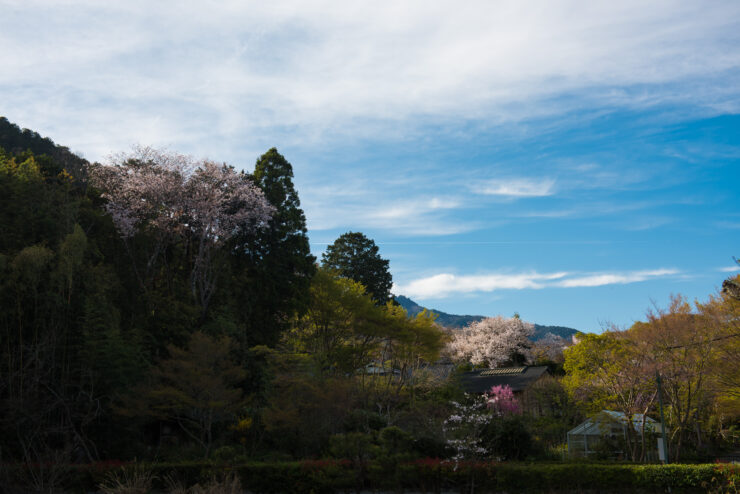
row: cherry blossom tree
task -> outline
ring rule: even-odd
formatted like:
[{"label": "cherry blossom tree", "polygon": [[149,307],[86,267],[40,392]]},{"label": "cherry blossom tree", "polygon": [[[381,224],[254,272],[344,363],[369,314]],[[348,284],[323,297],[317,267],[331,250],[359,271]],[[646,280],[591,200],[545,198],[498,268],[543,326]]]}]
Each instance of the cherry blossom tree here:
[{"label": "cherry blossom tree", "polygon": [[497,367],[512,361],[525,354],[529,344],[529,337],[533,334],[534,328],[533,324],[523,321],[517,317],[507,319],[500,316],[496,316],[472,323],[465,328],[455,333],[448,348],[453,358],[459,360],[466,360],[475,365],[486,364],[492,367]]},{"label": "cherry blossom tree", "polygon": [[529,359],[533,362],[538,362],[547,361],[561,363],[564,361],[564,349],[570,345],[570,341],[552,333],[547,333],[545,336],[532,343],[532,347],[528,353]]},{"label": "cherry blossom tree", "polygon": [[265,227],[275,209],[266,200],[261,190],[252,183],[246,175],[237,173],[232,167],[217,164],[208,160],[197,160],[181,154],[167,152],[147,147],[135,147],[133,152],[112,157],[109,166],[99,166],[93,170],[93,183],[103,191],[102,197],[108,200],[106,208],[131,254],[130,244],[137,233],[146,233],[150,238],[145,267],[140,267],[135,261],[134,268],[141,284],[145,288],[167,247],[176,242],[181,241],[191,255],[190,266],[190,285],[193,296],[205,312],[216,285],[218,271],[214,267],[214,255],[224,243],[238,233],[251,232]]},{"label": "cherry blossom tree", "polygon": [[146,279],[150,278],[158,260],[166,247],[174,237],[182,233],[184,225],[183,218],[184,185],[194,166],[193,162],[187,156],[159,151],[148,147],[136,147],[131,153],[112,156],[108,166],[97,166],[91,170],[92,183],[102,191],[102,197],[107,200],[106,209],[131,255],[131,242],[137,232],[146,231],[151,237],[150,247],[147,253],[144,267],[134,263],[136,274],[144,289]]},{"label": "cherry blossom tree", "polygon": [[185,184],[185,216],[189,232],[194,244],[195,257],[191,274],[191,287],[193,295],[199,298],[200,305],[206,308],[215,289],[218,271],[213,268],[213,254],[224,242],[239,232],[265,228],[275,208],[267,202],[261,190],[244,176],[237,174],[233,168],[204,160]]}]

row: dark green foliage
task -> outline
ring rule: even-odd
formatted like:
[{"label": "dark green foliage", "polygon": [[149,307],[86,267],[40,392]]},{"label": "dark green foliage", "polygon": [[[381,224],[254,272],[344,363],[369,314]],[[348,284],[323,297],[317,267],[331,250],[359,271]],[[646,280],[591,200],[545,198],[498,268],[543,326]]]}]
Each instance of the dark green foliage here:
[{"label": "dark green foliage", "polygon": [[245,255],[233,258],[235,271],[240,275],[233,279],[234,303],[248,329],[243,341],[250,346],[261,344],[274,346],[292,316],[305,310],[310,281],[315,271],[315,257],[311,255],[307,234],[305,216],[292,180],[293,176],[292,165],[273,147],[258,159],[252,177],[267,199],[276,209],[268,229],[257,231],[253,236],[237,238],[235,247]]},{"label": "dark green foliage", "polygon": [[494,419],[487,425],[482,434],[484,447],[488,450],[488,454],[492,457],[507,461],[516,460],[525,460],[533,451],[532,438],[523,421],[520,416],[507,416]]},{"label": "dark green foliage", "polygon": [[387,418],[377,413],[361,409],[356,409],[351,411],[345,419],[344,427],[346,432],[365,432],[378,431],[387,425]]},{"label": "dark green foliage", "polygon": [[364,464],[377,455],[377,447],[375,443],[373,434],[358,432],[350,432],[343,434],[336,434],[330,437],[329,448],[331,455],[337,458],[343,458],[351,460],[355,465],[360,466]]},{"label": "dark green foliage", "polygon": [[[78,182],[50,157],[38,157],[30,152],[12,155],[2,150],[0,154],[0,236],[0,331],[0,374],[3,378],[0,388],[0,446],[7,458],[19,458],[29,462],[48,461],[54,457],[82,460],[95,458],[98,454],[93,437],[95,426],[105,414],[117,384],[104,378],[100,369],[118,373],[117,362],[108,351],[104,368],[93,357],[107,332],[117,331],[115,312],[103,303],[109,288],[96,279],[97,242],[90,240],[86,231],[92,229],[101,216],[89,213],[91,202]],[[9,137],[5,131],[2,142],[7,144]],[[116,283],[114,276],[109,281],[114,287]],[[83,217],[93,221],[80,223]],[[28,135],[32,142],[39,137]]]},{"label": "dark green foliage", "polygon": [[55,175],[51,177],[45,174],[41,161],[29,153],[13,156],[0,152],[0,223],[3,233],[0,237],[0,252],[17,251],[26,246],[44,242],[57,241],[72,229],[81,198],[72,191],[69,179],[63,179],[60,184]]},{"label": "dark green foliage", "polygon": [[[149,256],[161,242],[152,232],[140,230],[124,243],[105,209],[107,200],[94,188],[87,185],[87,162],[52,141],[0,118],[0,387],[0,449],[3,461],[19,461],[41,465],[51,460],[86,461],[100,458],[144,456],[158,452],[162,421],[158,418],[121,418],[121,398],[147,379],[156,365],[171,356],[168,348],[184,346],[197,330],[217,338],[228,336],[240,343],[229,355],[248,373],[238,383],[241,393],[249,393],[251,406],[237,413],[256,413],[263,404],[271,378],[259,349],[249,350],[257,342],[274,344],[289,320],[304,307],[316,258],[310,255],[304,216],[292,180],[292,166],[273,149],[259,159],[253,178],[277,210],[270,227],[251,238],[243,238],[217,254],[213,267],[218,271],[219,287],[206,314],[192,299],[188,268],[194,247],[179,238],[165,244],[155,263],[148,267]],[[227,438],[227,425],[219,424],[217,432]],[[139,269],[143,266],[149,269],[144,277]],[[175,438],[187,444],[188,438]]]},{"label": "dark green foliage", "polygon": [[362,284],[378,305],[384,305],[391,297],[390,290],[392,286],[392,277],[389,271],[389,261],[381,258],[378,252],[379,250],[375,242],[359,232],[348,232],[336,239],[334,243],[330,245],[322,256],[322,266],[329,269],[338,271],[342,276],[349,278]]},{"label": "dark green foliage", "polygon": [[121,412],[127,415],[160,419],[178,424],[182,431],[201,446],[204,457],[208,458],[214,439],[214,431],[226,422],[233,422],[237,414],[244,404],[243,391],[238,385],[246,376],[245,371],[233,362],[230,355],[231,339],[226,336],[217,339],[198,331],[191,334],[186,349],[168,345],[169,358],[161,360],[153,370],[151,379],[135,388],[125,401]]}]

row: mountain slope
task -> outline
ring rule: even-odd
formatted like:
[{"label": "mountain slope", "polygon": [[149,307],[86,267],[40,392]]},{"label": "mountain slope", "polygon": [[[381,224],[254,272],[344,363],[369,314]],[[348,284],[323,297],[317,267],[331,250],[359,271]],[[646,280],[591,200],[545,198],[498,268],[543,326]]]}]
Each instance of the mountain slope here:
[{"label": "mountain slope", "polygon": [[[444,327],[453,328],[462,328],[474,322],[484,319],[487,316],[475,315],[459,315],[449,314],[436,309],[427,309],[436,314],[437,316],[436,322]],[[419,305],[410,299],[402,295],[399,295],[394,298],[407,312],[412,317],[426,309],[425,307]]]},{"label": "mountain slope", "polygon": [[[427,309],[438,315],[436,322],[445,327],[453,329],[460,329],[474,322],[484,319],[487,316],[475,315],[460,315],[450,314],[434,309]],[[578,330],[572,328],[560,326],[551,326],[535,324],[534,332],[532,340],[535,341],[545,336],[546,334],[551,333],[569,340]],[[410,316],[414,316],[422,311],[426,309],[407,297],[398,294],[395,299],[407,312]]]},{"label": "mountain slope", "polygon": [[36,132],[28,129],[22,129],[17,125],[11,122],[6,118],[0,115],[0,148],[11,154],[15,154],[30,151],[38,157],[45,155],[51,158],[55,170],[45,170],[51,175],[55,175],[63,169],[74,177],[77,181],[84,182],[86,177],[86,169],[87,161],[73,153],[66,147],[55,144],[50,138],[42,136]]}]

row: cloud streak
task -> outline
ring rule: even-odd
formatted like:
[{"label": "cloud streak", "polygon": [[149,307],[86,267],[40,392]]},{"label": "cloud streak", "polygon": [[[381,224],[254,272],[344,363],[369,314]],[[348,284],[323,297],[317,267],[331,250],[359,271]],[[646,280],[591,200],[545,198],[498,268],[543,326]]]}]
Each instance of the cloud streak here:
[{"label": "cloud streak", "polygon": [[[437,196],[425,197],[423,193],[406,193],[417,197],[405,200],[396,199],[397,195],[391,193],[389,198],[381,198],[368,193],[367,188],[360,187],[337,191],[331,188],[309,192],[304,197],[310,198],[303,203],[307,214],[310,231],[322,231],[336,229],[377,229],[406,236],[445,236],[474,230],[480,226],[475,220],[461,220],[452,216],[458,210],[465,207],[464,201],[454,197]],[[331,209],[326,204],[335,204]]]},{"label": "cloud streak", "polygon": [[677,269],[640,270],[639,271],[583,274],[568,272],[539,273],[535,271],[519,273],[472,275],[458,275],[447,273],[442,273],[412,281],[408,283],[394,286],[394,293],[421,298],[444,298],[453,295],[475,293],[484,293],[502,290],[513,290],[557,288],[594,287],[617,284],[628,284],[681,274]]},{"label": "cloud streak", "polygon": [[718,271],[726,273],[732,273],[740,271],[740,266],[728,266],[730,267],[726,267],[718,268]]},{"label": "cloud streak", "polygon": [[520,178],[521,179],[501,180],[491,180],[471,187],[474,192],[484,195],[502,196],[514,198],[527,197],[540,197],[552,195],[554,192],[554,180],[535,180]]},{"label": "cloud streak", "polygon": [[594,287],[618,284],[626,284],[645,281],[652,279],[679,274],[679,271],[675,269],[660,269],[654,270],[637,271],[625,273],[607,273],[579,276],[560,281],[553,285],[566,288],[581,287]]}]

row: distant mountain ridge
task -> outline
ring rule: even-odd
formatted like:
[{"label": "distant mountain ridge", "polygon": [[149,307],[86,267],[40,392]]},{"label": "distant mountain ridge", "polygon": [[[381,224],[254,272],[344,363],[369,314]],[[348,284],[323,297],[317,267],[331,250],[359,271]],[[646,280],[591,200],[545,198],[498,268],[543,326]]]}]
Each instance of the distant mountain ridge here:
[{"label": "distant mountain ridge", "polygon": [[[418,304],[409,298],[402,295],[395,295],[395,300],[407,311],[410,316],[414,316],[426,309],[438,315],[436,322],[445,327],[453,329],[460,329],[468,325],[473,322],[479,321],[487,317],[479,315],[460,315],[450,314],[434,309],[428,309]],[[534,333],[532,340],[535,341],[545,336],[546,334],[551,333],[564,338],[569,339],[579,331],[572,328],[560,326],[551,326],[535,324]]]}]

